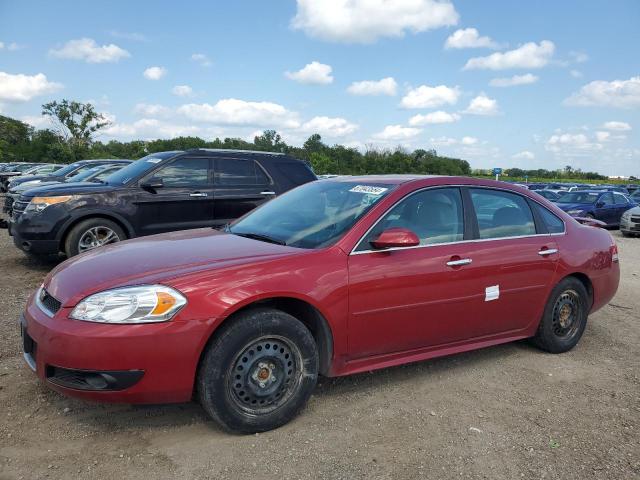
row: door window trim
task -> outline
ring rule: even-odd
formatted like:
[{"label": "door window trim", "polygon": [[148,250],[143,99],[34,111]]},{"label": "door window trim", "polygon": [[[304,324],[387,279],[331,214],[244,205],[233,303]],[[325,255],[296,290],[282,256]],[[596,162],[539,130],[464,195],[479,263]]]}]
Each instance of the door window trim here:
[{"label": "door window trim", "polygon": [[[537,233],[537,223],[536,226],[536,234],[483,239],[479,238],[465,239],[457,241],[420,245],[409,247],[394,247],[378,250],[375,249],[356,251],[357,248],[382,219],[396,206],[405,199],[415,194],[429,189],[446,188],[460,188],[462,196],[463,206],[464,231],[466,235],[467,228],[468,206],[469,188],[478,188],[502,191],[523,197],[529,205],[529,201],[539,204],[543,208],[547,208],[539,202],[526,196],[512,190],[503,188],[489,186],[462,184],[454,185],[441,185],[425,187],[409,193],[400,199],[383,212],[370,228],[364,233],[356,243],[349,254],[349,256],[355,255],[388,252],[393,251],[410,250],[448,245],[494,241],[501,241],[525,238],[562,236],[566,235],[566,224],[563,218],[556,215],[563,223],[563,231],[559,233]],[[535,222],[537,212],[532,208],[532,213]],[[475,210],[470,210],[471,214],[475,217]],[[474,236],[478,236],[478,232],[474,231]]]}]

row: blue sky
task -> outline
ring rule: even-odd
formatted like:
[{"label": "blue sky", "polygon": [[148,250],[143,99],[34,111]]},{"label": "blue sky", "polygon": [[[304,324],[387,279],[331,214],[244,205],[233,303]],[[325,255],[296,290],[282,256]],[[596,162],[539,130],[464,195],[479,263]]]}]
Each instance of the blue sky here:
[{"label": "blue sky", "polygon": [[0,0],[0,112],[43,127],[48,125],[40,116],[40,104],[53,99],[68,98],[93,102],[113,123],[100,139],[149,139],[183,135],[252,137],[255,131],[274,127],[291,144],[300,144],[316,130],[326,142],[364,147],[434,148],[440,153],[467,159],[473,167],[561,168],[566,165],[613,175],[640,175],[640,3],[635,0],[581,1],[493,2],[417,0],[302,0],[214,2],[41,2]]}]

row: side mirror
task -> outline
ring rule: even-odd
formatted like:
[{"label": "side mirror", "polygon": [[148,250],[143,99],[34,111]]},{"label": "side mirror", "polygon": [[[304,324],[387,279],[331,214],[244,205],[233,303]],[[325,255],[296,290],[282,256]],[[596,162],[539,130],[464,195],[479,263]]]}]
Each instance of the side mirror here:
[{"label": "side mirror", "polygon": [[162,178],[158,178],[154,177],[140,184],[140,187],[146,190],[150,190],[152,191],[163,187],[164,185]]},{"label": "side mirror", "polygon": [[417,235],[409,229],[401,228],[392,228],[385,230],[374,240],[369,243],[376,249],[400,248],[407,247],[411,247],[419,245],[420,241]]},{"label": "side mirror", "polygon": [[595,204],[596,208],[601,208],[606,204],[603,202],[598,202]]}]

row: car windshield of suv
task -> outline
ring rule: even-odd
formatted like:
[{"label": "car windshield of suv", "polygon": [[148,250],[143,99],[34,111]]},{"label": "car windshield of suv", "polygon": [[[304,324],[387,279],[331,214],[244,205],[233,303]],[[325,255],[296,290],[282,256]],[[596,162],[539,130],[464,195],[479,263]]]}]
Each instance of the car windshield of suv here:
[{"label": "car windshield of suv", "polygon": [[334,243],[346,232],[376,203],[386,196],[396,185],[362,182],[319,181],[306,184],[270,201],[263,206],[237,221],[226,229],[228,233],[273,243],[311,249],[326,247]]},{"label": "car windshield of suv", "polygon": [[592,204],[596,202],[600,195],[600,193],[574,192],[563,194],[556,203],[573,203]]},{"label": "car windshield of suv", "polygon": [[65,176],[70,173],[76,170],[82,164],[78,163],[73,163],[56,171],[53,175],[57,177],[60,176]]},{"label": "car windshield of suv", "polygon": [[130,164],[106,178],[106,182],[111,185],[124,185],[133,179],[139,177],[149,170],[153,169],[156,165],[164,160],[176,156],[180,151],[171,151],[167,152],[159,152],[148,155]]}]

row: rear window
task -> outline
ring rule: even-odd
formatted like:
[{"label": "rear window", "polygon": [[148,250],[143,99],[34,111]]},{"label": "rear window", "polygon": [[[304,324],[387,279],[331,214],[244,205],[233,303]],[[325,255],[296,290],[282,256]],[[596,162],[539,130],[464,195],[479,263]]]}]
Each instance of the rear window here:
[{"label": "rear window", "polygon": [[259,165],[253,160],[233,159],[216,159],[214,171],[215,184],[219,185],[236,186],[259,185],[266,185],[270,183],[269,179]]},{"label": "rear window", "polygon": [[290,162],[276,162],[275,167],[280,173],[296,184],[303,184],[317,179],[311,169],[305,163],[292,161]]},{"label": "rear window", "polygon": [[536,234],[535,225],[532,213],[525,199],[519,195],[504,191],[485,189],[470,189],[471,197],[477,219],[480,239],[490,239],[532,235]]}]

